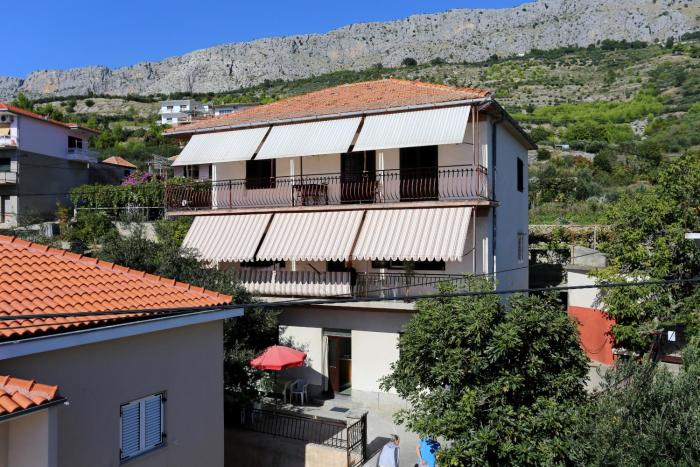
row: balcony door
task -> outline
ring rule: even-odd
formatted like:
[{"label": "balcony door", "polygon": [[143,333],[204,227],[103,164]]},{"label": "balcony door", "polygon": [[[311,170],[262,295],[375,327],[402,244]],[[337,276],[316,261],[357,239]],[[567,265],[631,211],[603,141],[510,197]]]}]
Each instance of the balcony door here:
[{"label": "balcony door", "polygon": [[376,156],[375,151],[364,151],[341,154],[341,203],[374,203],[376,187]]},{"label": "balcony door", "polygon": [[425,146],[423,147],[400,148],[400,193],[401,201],[434,200],[438,199],[438,146]]}]

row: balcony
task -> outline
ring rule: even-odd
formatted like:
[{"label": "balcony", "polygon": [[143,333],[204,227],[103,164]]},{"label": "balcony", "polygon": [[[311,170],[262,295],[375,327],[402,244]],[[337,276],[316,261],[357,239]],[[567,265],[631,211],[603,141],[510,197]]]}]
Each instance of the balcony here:
[{"label": "balcony", "polygon": [[66,158],[69,160],[88,162],[97,162],[99,154],[93,151],[87,149],[79,148],[68,148],[66,152]]},{"label": "balcony", "polygon": [[464,283],[465,276],[456,274],[390,273],[357,273],[353,284],[350,272],[283,271],[255,269],[243,269],[237,274],[241,283],[250,293],[263,296],[304,297],[315,298],[348,297],[372,299],[387,298],[405,299],[409,297],[435,293],[437,285],[441,283]]},{"label": "balcony", "polygon": [[0,185],[9,184],[16,184],[17,182],[17,174],[16,172],[8,171],[0,171]]},{"label": "balcony", "polygon": [[0,136],[0,149],[5,148],[9,148],[13,149],[18,147],[18,145],[17,138],[12,137],[8,136]]},{"label": "balcony", "polygon": [[413,201],[488,199],[488,179],[486,169],[482,167],[462,166],[452,166],[425,169],[375,171],[371,173],[347,174],[329,174],[275,177],[263,179],[249,179],[206,181],[193,181],[171,184],[166,187],[165,204],[167,210],[178,211],[254,208],[264,208],[353,204],[380,204]]}]

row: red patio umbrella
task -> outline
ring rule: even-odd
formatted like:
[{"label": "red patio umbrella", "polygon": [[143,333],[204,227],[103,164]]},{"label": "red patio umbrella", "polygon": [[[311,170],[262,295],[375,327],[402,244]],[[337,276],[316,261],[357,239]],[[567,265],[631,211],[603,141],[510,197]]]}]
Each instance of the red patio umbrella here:
[{"label": "red patio umbrella", "polygon": [[276,345],[267,348],[259,355],[250,361],[250,365],[256,369],[265,370],[275,370],[277,371],[289,368],[302,366],[307,356],[307,353],[283,346]]}]

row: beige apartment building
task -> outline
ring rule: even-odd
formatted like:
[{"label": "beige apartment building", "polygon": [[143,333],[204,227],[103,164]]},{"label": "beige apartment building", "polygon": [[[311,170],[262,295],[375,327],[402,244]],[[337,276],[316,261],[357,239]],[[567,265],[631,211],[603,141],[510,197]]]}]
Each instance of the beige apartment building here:
[{"label": "beige apartment building", "polygon": [[434,292],[440,282],[463,283],[465,273],[494,277],[501,291],[528,287],[527,233],[528,229],[527,152],[536,146],[487,91],[392,79],[338,86],[174,128],[165,134],[181,140],[184,148],[172,165],[207,175],[206,179],[168,187],[165,205],[169,216],[196,216],[183,244],[220,268],[236,270],[244,286],[267,301],[286,302],[280,317],[280,340],[308,352],[307,366],[287,372],[305,379],[315,391],[380,391],[379,382],[398,356],[396,344],[403,327],[415,311],[413,296]]}]

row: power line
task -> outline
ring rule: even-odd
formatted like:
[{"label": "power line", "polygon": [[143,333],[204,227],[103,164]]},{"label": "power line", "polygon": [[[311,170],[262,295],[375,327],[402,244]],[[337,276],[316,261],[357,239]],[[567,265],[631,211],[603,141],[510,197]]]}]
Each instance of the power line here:
[{"label": "power line", "polygon": [[[126,310],[52,313],[38,314],[0,316],[0,321],[17,321],[55,318],[60,317],[90,317],[110,315],[141,315],[174,316],[196,312],[209,311],[222,311],[253,308],[272,308],[301,305],[317,305],[341,303],[363,302],[368,300],[363,297],[349,297],[347,298],[285,301],[277,302],[236,304],[207,307],[148,310]],[[383,297],[374,299],[370,301],[394,301],[408,299],[412,300],[486,296],[558,291],[590,289],[607,289],[654,285],[669,285],[700,282],[700,275],[692,278],[595,284],[591,285],[564,286],[499,290],[450,292],[431,294],[421,294],[398,297]],[[29,327],[50,326],[53,323],[39,323]],[[1,329],[13,329],[11,326]]]}]

